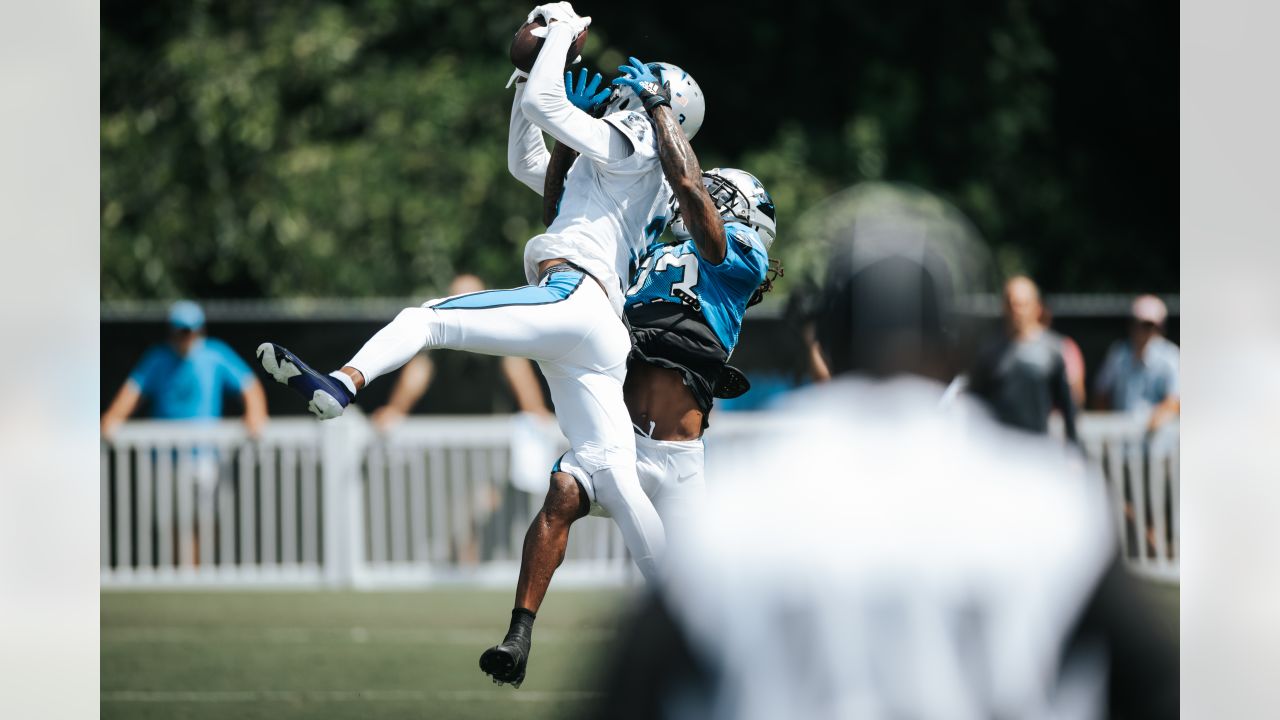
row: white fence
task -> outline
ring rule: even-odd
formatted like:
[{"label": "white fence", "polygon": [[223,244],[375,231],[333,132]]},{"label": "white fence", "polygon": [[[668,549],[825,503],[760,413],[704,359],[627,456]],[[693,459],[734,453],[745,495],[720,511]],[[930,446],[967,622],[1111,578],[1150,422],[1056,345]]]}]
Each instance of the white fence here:
[{"label": "white fence", "polygon": [[[450,583],[514,585],[524,533],[542,498],[516,489],[509,483],[515,418],[505,416],[412,418],[385,435],[374,434],[361,416],[321,423],[306,419],[275,419],[257,441],[248,441],[240,424],[231,420],[206,425],[152,421],[128,422],[101,451],[101,579],[103,587],[276,586],[386,587]],[[1155,443],[1129,417],[1088,414],[1079,425],[1083,447],[1113,495],[1118,533],[1127,559],[1137,571],[1160,579],[1178,579],[1178,462],[1176,429]],[[613,522],[591,516],[575,524],[557,585],[629,583],[638,577]],[[716,435],[731,436],[751,418],[722,414],[707,444],[712,463]]]},{"label": "white fence", "polygon": [[1154,434],[1147,433],[1145,419],[1120,414],[1088,413],[1077,423],[1080,442],[1095,473],[1105,478],[1111,501],[1122,554],[1135,572],[1154,579],[1177,582],[1179,578],[1180,534],[1179,513],[1179,426],[1177,422],[1170,423]]},{"label": "white fence", "polygon": [[[365,419],[356,416],[325,423],[304,419],[274,419],[258,441],[248,440],[241,425],[233,420],[204,425],[153,421],[128,422],[102,450],[101,493],[101,565],[103,586],[286,585],[377,586],[462,582],[511,584],[516,576],[524,533],[543,498],[514,489],[507,480],[514,418],[497,416],[411,419],[384,436],[372,433]],[[610,521],[590,517],[576,524],[557,584],[623,582],[634,574],[620,536]]]}]

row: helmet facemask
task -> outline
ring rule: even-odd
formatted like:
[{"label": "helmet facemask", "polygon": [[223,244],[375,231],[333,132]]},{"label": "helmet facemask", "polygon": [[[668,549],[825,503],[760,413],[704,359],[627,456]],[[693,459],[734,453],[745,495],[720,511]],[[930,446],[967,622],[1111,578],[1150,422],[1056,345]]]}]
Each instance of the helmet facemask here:
[{"label": "helmet facemask", "polygon": [[[748,173],[738,170],[717,168],[703,173],[703,182],[716,207],[718,213],[725,222],[736,222],[750,227],[757,232],[765,246],[766,250],[770,249],[776,235],[776,223],[774,219],[774,206],[771,198],[755,178]],[[672,216],[671,231],[682,241],[690,237],[674,197],[671,204]]]}]

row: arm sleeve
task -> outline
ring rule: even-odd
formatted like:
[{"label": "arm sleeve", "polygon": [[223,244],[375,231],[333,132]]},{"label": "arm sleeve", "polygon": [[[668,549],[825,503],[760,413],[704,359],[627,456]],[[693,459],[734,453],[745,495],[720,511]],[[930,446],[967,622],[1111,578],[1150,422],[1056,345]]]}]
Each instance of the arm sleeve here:
[{"label": "arm sleeve", "polygon": [[526,83],[517,81],[511,112],[507,157],[509,172],[517,179],[540,195],[544,192],[545,176],[548,166],[550,154],[547,149],[541,130],[531,122],[521,108]]},{"label": "arm sleeve", "polygon": [[565,92],[562,66],[560,60],[566,55],[573,38],[572,28],[563,23],[551,23],[542,49],[532,68],[522,97],[517,101],[517,105],[534,125],[595,162],[605,164],[624,159],[632,153],[631,142],[608,123],[594,117],[570,104]]},{"label": "arm sleeve", "polygon": [[228,346],[223,342],[210,339],[205,341],[213,344],[214,348],[218,354],[218,371],[225,387],[240,391],[249,385],[255,378],[247,364]]},{"label": "arm sleeve", "polygon": [[140,393],[145,395],[153,388],[155,377],[161,361],[161,351],[157,348],[153,347],[145,353],[131,372],[127,380],[133,382],[138,388]]}]

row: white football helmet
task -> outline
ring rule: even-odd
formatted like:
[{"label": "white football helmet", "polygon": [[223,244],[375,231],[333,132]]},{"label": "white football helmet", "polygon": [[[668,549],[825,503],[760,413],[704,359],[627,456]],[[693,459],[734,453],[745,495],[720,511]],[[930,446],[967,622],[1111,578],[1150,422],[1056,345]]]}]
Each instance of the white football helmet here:
[{"label": "white football helmet", "polygon": [[[766,249],[770,248],[776,236],[775,206],[771,197],[757,178],[745,171],[732,168],[715,168],[703,173],[703,183],[715,203],[721,217],[727,222],[738,222],[753,228],[760,236]],[[671,230],[677,238],[684,240],[690,237],[677,203],[673,197]]]},{"label": "white football helmet", "polygon": [[[663,62],[646,63],[658,77],[661,83],[669,83],[671,92],[671,106],[687,138],[691,140],[697,132],[703,121],[705,113],[705,102],[699,86],[692,76],[675,65]],[[635,110],[643,112],[643,105],[634,90],[627,86],[614,86],[615,89],[606,106],[605,115],[624,110]]]}]

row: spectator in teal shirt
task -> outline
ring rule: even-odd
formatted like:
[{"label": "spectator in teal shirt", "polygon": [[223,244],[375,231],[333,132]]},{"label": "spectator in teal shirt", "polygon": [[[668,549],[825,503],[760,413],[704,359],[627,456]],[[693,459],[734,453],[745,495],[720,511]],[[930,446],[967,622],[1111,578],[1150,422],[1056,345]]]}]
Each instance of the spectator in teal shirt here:
[{"label": "spectator in teal shirt", "polygon": [[244,404],[244,423],[251,436],[257,436],[267,419],[265,393],[246,363],[223,342],[204,335],[204,315],[199,305],[189,301],[179,301],[170,308],[169,317],[170,335],[168,343],[154,346],[145,353],[115,397],[100,421],[103,437],[110,437],[118,426],[134,413],[144,396],[149,402],[150,415],[157,419],[190,420],[207,420],[222,417],[223,392],[232,391],[241,394]]}]

